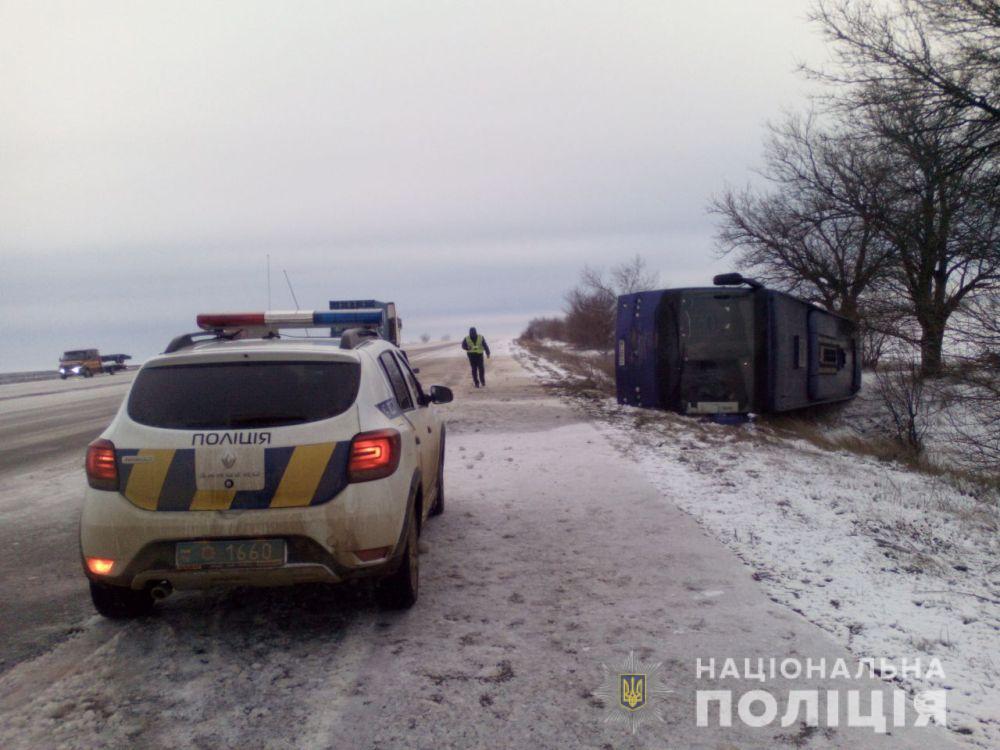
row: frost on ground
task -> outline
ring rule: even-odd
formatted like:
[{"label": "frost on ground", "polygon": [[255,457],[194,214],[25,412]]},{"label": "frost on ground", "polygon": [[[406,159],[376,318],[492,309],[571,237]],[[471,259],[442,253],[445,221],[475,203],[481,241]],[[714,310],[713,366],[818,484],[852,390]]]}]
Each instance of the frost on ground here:
[{"label": "frost on ground", "polygon": [[[925,449],[920,458],[928,466],[935,470],[951,471],[957,469],[973,474],[983,474],[996,469],[997,441],[996,424],[997,410],[992,393],[952,378],[925,381],[916,389],[908,383],[906,374],[896,372],[885,375],[891,391],[897,389],[887,397],[892,400],[913,395],[914,427],[920,433]],[[828,420],[826,437],[834,442],[856,439],[875,442],[889,438],[896,432],[876,375],[871,372],[864,372],[862,389],[858,396],[838,409],[835,420]],[[897,402],[897,408],[908,406]]]},{"label": "frost on ground", "polygon": [[[0,749],[237,748],[591,748],[712,750],[786,747],[937,750],[955,746],[939,727],[892,729],[892,737],[842,723],[820,729],[797,724],[696,726],[696,694],[699,689],[760,687],[757,682],[700,679],[694,666],[700,656],[799,654],[839,660],[850,656],[828,636],[764,595],[735,556],[652,486],[630,460],[632,449],[619,456],[585,416],[551,395],[508,356],[499,341],[487,369],[487,389],[472,389],[468,366],[457,344],[431,359],[411,354],[424,382],[455,388],[456,399],[447,409],[446,511],[423,528],[420,601],[412,610],[391,613],[378,609],[367,588],[224,589],[174,594],[153,616],[122,624],[85,614],[48,618],[68,631],[0,673]],[[1,556],[0,582],[19,580],[29,547],[70,586],[57,599],[87,596],[73,532],[56,544],[50,527],[75,521],[81,480],[78,457],[38,462],[32,469],[8,470],[9,492],[0,489],[0,529],[25,540],[17,555]],[[595,693],[603,683],[603,665],[619,663],[632,652],[643,661],[662,662],[670,694],[662,699],[664,721],[649,721],[636,733],[606,721],[612,706]],[[890,691],[875,680],[777,680],[782,715],[791,710],[790,689]],[[34,598],[19,587],[4,599],[6,617],[28,610],[36,623],[52,589],[43,582]],[[18,632],[1,639],[7,652]]]},{"label": "frost on ground", "polygon": [[[857,657],[910,662],[940,659],[946,678],[886,675],[909,692],[941,688],[948,691],[949,727],[977,747],[1000,747],[1000,552],[997,497],[986,491],[851,453],[823,450],[804,440],[784,437],[765,425],[723,426],[666,413],[623,406],[591,390],[578,403],[600,423],[607,440],[636,461],[660,491],[736,552],[772,597],[835,636]],[[514,354],[541,379],[559,387],[573,377],[566,370],[522,348]]]}]

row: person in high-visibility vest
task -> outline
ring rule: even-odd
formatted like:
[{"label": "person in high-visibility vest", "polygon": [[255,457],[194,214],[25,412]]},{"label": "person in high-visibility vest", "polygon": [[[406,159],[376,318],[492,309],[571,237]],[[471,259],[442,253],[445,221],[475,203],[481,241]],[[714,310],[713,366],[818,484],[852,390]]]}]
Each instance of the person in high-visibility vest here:
[{"label": "person in high-visibility vest", "polygon": [[473,378],[474,386],[478,388],[485,385],[485,375],[484,354],[488,359],[490,355],[490,350],[484,336],[477,333],[476,327],[470,327],[468,336],[462,341],[462,347],[467,353]]}]

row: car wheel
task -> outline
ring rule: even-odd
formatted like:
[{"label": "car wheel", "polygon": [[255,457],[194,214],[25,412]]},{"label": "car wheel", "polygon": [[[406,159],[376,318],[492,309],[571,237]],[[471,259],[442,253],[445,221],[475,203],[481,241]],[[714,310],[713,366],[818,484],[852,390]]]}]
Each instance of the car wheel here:
[{"label": "car wheel", "polygon": [[137,591],[129,588],[104,584],[90,581],[90,591],[93,604],[98,613],[110,619],[128,619],[138,617],[152,613],[154,602],[150,593],[146,590]]},{"label": "car wheel", "polygon": [[64,380],[67,379],[67,375],[63,374],[60,374],[60,379]]},{"label": "car wheel", "polygon": [[434,503],[429,512],[429,516],[436,516],[441,515],[444,511],[445,506],[444,485],[445,436],[444,428],[442,428],[440,456],[437,480],[437,495]]},{"label": "car wheel", "polygon": [[417,527],[416,517],[411,513],[407,531],[407,539],[402,561],[397,570],[382,580],[378,592],[382,605],[389,609],[408,609],[414,605],[418,598],[419,582],[419,557]]}]

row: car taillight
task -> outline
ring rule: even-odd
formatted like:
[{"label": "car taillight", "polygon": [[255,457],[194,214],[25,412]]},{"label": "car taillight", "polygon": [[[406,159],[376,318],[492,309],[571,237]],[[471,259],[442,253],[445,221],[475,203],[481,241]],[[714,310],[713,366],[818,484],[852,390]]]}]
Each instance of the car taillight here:
[{"label": "car taillight", "polygon": [[399,465],[401,450],[401,437],[397,430],[389,429],[362,433],[355,436],[351,445],[348,469],[348,482],[363,482],[383,478],[393,474]]},{"label": "car taillight", "polygon": [[116,491],[119,486],[115,447],[112,442],[104,439],[97,439],[88,446],[86,458],[86,471],[89,485],[94,489]]},{"label": "car taillight", "polygon": [[96,575],[106,575],[110,574],[114,566],[114,560],[110,559],[87,557],[86,562],[87,567],[90,572]]}]

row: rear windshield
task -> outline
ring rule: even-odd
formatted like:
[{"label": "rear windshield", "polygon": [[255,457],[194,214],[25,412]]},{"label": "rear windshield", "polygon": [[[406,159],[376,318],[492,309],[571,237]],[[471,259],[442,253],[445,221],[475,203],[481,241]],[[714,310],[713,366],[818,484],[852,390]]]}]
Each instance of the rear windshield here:
[{"label": "rear windshield", "polygon": [[702,360],[708,359],[739,358],[751,357],[754,351],[755,339],[753,326],[754,316],[754,298],[749,295],[716,294],[686,294],[682,299],[682,313],[680,323],[680,332],[684,342],[686,357]]},{"label": "rear windshield", "polygon": [[735,402],[739,411],[748,408],[755,391],[753,366],[755,359],[754,300],[752,295],[705,294],[684,294],[681,302],[680,333],[682,343],[681,354],[684,362],[681,379],[681,391],[685,400],[690,404],[702,402]]},{"label": "rear windshield", "polygon": [[360,384],[360,364],[345,362],[249,362],[166,366],[141,369],[135,381],[128,400],[128,414],[133,421],[144,425],[163,428],[210,430],[291,425],[328,419],[344,412],[354,403]]}]

